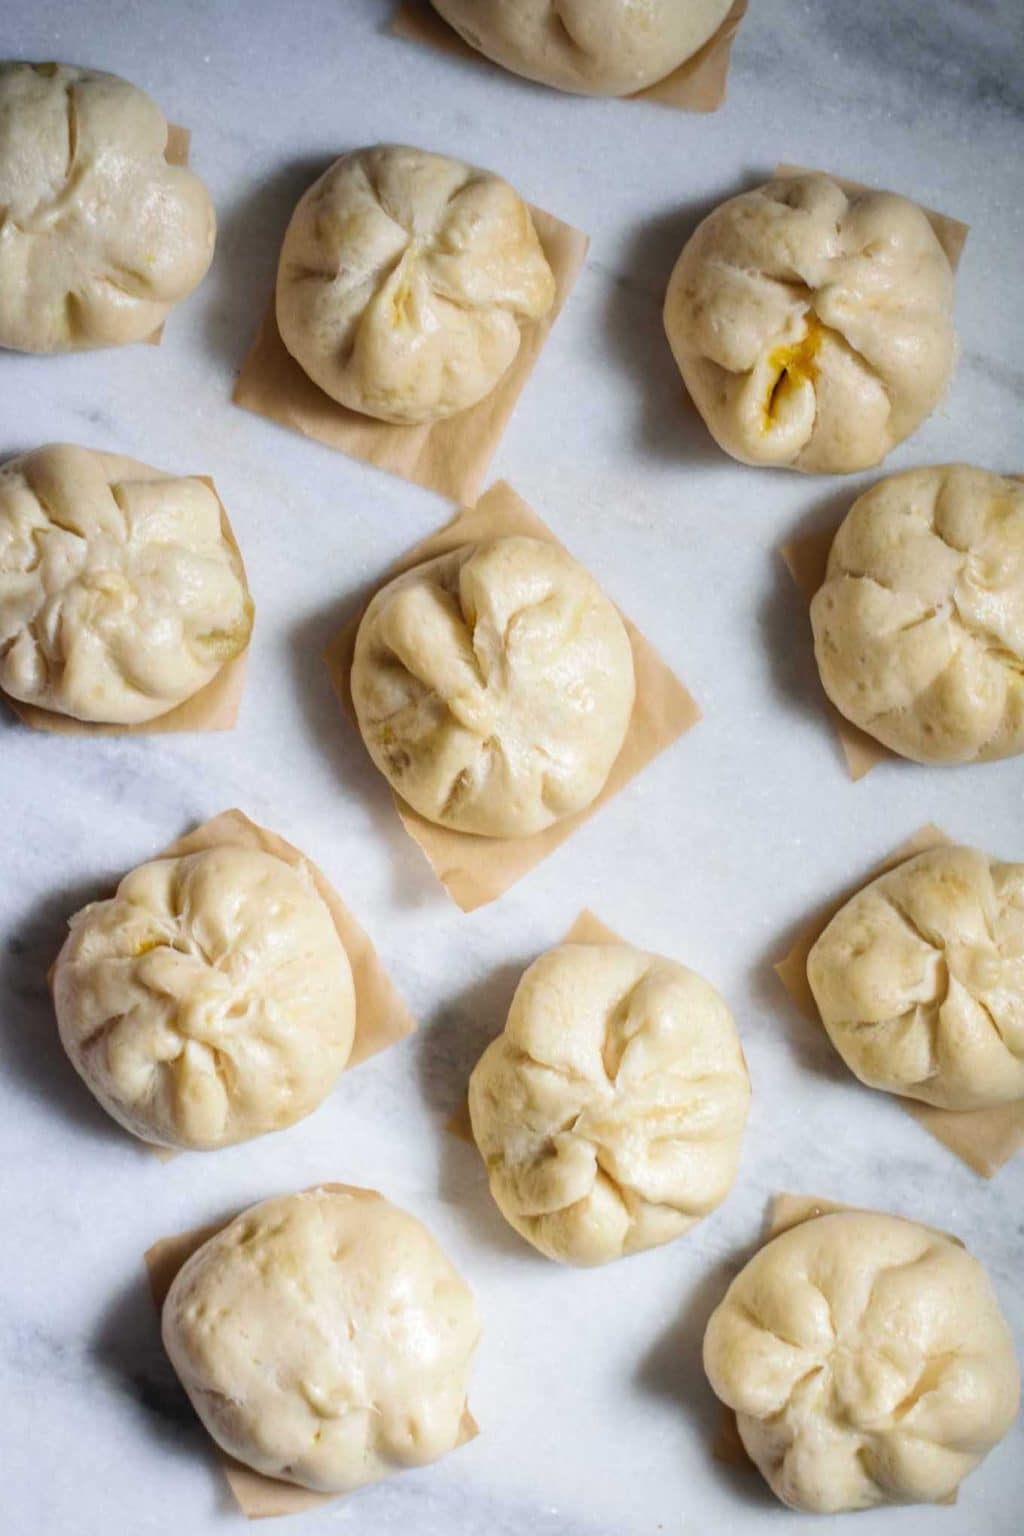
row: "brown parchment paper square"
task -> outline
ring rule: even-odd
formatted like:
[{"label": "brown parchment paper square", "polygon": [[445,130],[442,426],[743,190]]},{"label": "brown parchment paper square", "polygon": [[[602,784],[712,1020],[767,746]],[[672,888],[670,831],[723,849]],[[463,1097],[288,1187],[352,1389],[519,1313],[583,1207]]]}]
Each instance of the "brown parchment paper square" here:
[{"label": "brown parchment paper square", "polygon": [[490,393],[477,404],[443,421],[413,425],[387,423],[345,407],[320,390],[286,349],[278,331],[273,295],[253,347],[244,363],[233,394],[234,403],[332,448],[466,505],[474,504],[486,477],[488,468],[517,402],[583,266],[590,238],[541,209],[529,209],[542,247],[555,278],[556,291],[552,308],[543,319],[523,328],[521,344],[515,360]]},{"label": "brown parchment paper square", "polygon": [[[735,0],[718,29],[700,49],[667,77],[642,91],[620,99],[628,101],[646,101],[692,113],[712,113],[724,104],[733,41],[747,10],[748,0]],[[472,48],[448,25],[426,0],[403,0],[394,14],[390,29],[392,35],[491,69],[502,68]]]},{"label": "brown parchment paper square", "polygon": [[[251,1520],[302,1513],[345,1496],[319,1492],[265,1476],[242,1464],[222,1450],[211,1440],[232,1493],[243,1513]],[[182,1266],[202,1245],[225,1227],[234,1217],[157,1241],[143,1254],[154,1307],[160,1313],[173,1280]],[[382,1198],[378,1192],[333,1182],[314,1187],[351,1195],[357,1199],[376,1201]],[[467,1406],[457,1447],[465,1444],[480,1432]]]},{"label": "brown parchment paper square", "polygon": [[[181,733],[201,733],[231,730],[237,722],[244,686],[251,640],[240,654],[225,664],[209,683],[178,706],[151,721],[133,725],[117,725],[82,721],[18,701],[0,691],[0,698],[25,725],[37,731],[68,736],[110,736]],[[181,477],[197,479],[212,490],[220,504],[221,532],[238,557],[248,589],[243,558],[225,509],[213,480],[206,475]]]},{"label": "brown parchment paper square", "polygon": [[[1024,1101],[981,1110],[948,1111],[912,1099],[891,1095],[919,1124],[979,1174],[991,1179],[1024,1145]],[[773,968],[801,1014],[821,1029],[820,1018],[807,977],[807,961],[812,947],[831,919],[865,885],[919,853],[951,842],[946,834],[931,824],[918,830],[888,858],[845,891],[842,896],[815,915],[784,958]]]},{"label": "brown parchment paper square", "polygon": [[[420,848],[450,896],[467,913],[498,898],[563,843],[650,762],[700,720],[700,710],[691,695],[630,621],[623,616],[633,653],[636,682],[636,700],[626,739],[601,794],[589,807],[532,837],[516,839],[488,838],[450,830],[427,821],[396,795],[395,804],[404,827]],[[505,482],[497,482],[473,509],[462,509],[449,524],[414,547],[383,579],[381,586],[411,568],[470,543],[512,535],[525,535],[563,547],[543,522]],[[365,606],[330,644],[324,658],[343,712],[358,731],[350,684],[355,638]]]}]

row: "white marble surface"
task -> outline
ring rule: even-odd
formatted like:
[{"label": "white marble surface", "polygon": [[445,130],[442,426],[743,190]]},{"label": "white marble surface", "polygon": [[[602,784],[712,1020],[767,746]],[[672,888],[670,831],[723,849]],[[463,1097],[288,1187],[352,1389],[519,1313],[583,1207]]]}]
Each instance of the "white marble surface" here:
[{"label": "white marble surface", "polygon": [[[139,1261],[150,1241],[268,1194],[330,1177],[375,1185],[428,1221],[478,1290],[487,1324],[472,1397],[483,1435],[447,1462],[294,1521],[287,1529],[420,1536],[649,1536],[669,1532],[839,1529],[800,1520],[708,1455],[718,1412],[698,1364],[702,1327],[775,1191],[782,1186],[894,1209],[958,1231],[986,1262],[1023,1346],[1024,1159],[988,1185],[960,1165],[889,1100],[860,1088],[788,1006],[768,967],[801,916],[928,819],[1006,856],[1022,858],[1022,762],[947,772],[892,764],[851,786],[823,718],[803,613],[775,551],[793,529],[836,517],[859,485],[745,470],[723,457],[685,410],[659,322],[661,293],[677,249],[699,211],[786,158],[912,193],[972,222],[957,300],[964,354],[947,405],[889,461],[892,468],[962,456],[1004,471],[1024,468],[1021,276],[1022,14],[1018,0],[920,6],[917,0],[754,0],[738,46],[727,109],[706,120],[645,106],[574,100],[422,52],[385,35],[390,0],[6,0],[0,21],[3,52],[95,64],[132,77],[193,132],[193,159],[216,197],[222,230],[210,280],[169,324],[163,346],[61,359],[0,358],[4,454],[60,438],[127,453],[174,471],[214,473],[245,551],[259,612],[248,694],[234,735],[78,742],[41,737],[0,721],[2,1012],[0,1019],[0,1292],[2,1528],[9,1536],[206,1535],[241,1525],[161,1355]],[[444,900],[331,700],[319,649],[356,591],[446,514],[442,503],[231,407],[232,378],[261,314],[290,206],[319,165],[359,142],[399,138],[464,155],[506,173],[529,197],[592,232],[592,256],[493,465],[537,507],[684,676],[706,709],[705,722],[506,899],[468,919]],[[315,854],[366,923],[423,1025],[417,1038],[349,1075],[318,1114],[281,1137],[162,1165],[108,1122],[76,1080],[59,1049],[43,981],[68,913],[197,820],[235,803]],[[572,1274],[545,1263],[514,1238],[491,1207],[475,1152],[442,1131],[481,1044],[498,1030],[517,972],[588,904],[629,938],[687,960],[722,987],[740,1022],[756,1090],[740,1180],[728,1204],[686,1241],[599,1272]],[[856,1520],[857,1536],[1020,1532],[1024,1437],[1019,1426],[948,1509],[871,1513]]]}]

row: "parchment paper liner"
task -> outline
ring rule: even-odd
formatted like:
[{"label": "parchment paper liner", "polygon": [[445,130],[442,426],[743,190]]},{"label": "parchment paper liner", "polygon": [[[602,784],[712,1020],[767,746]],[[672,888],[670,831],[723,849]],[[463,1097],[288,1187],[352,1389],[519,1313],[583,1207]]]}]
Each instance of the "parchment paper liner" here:
[{"label": "parchment paper liner", "polygon": [[[813,532],[788,543],[779,551],[796,585],[809,604],[825,580],[828,558],[838,526]],[[907,761],[846,719],[823,692],[825,710],[841,747],[851,779],[856,783],[876,765],[887,760]]]},{"label": "parchment paper liner", "polygon": [[398,425],[378,420],[340,405],[317,386],[286,349],[278,331],[273,294],[255,342],[244,363],[232,397],[237,405],[292,429],[309,438],[466,505],[474,504],[486,477],[488,468],[517,402],[537,362],[551,330],[580,273],[590,238],[541,209],[530,209],[540,242],[555,278],[556,292],[551,310],[541,321],[523,327],[520,348],[511,366],[483,401],[445,420],[417,425]]},{"label": "parchment paper liner", "polygon": [[[891,1095],[924,1128],[979,1174],[989,1179],[1024,1146],[1024,1100],[988,1109],[957,1112],[941,1109],[910,1098]],[[919,830],[886,859],[815,916],[795,942],[788,954],[773,967],[799,1011],[819,1028],[823,1028],[807,977],[807,959],[814,944],[832,917],[865,885],[917,854],[951,841],[940,829],[929,824]]]},{"label": "parchment paper liner", "polygon": [[[774,1195],[768,1211],[764,1232],[757,1252],[776,1237],[808,1221],[824,1215],[845,1212],[862,1212],[868,1214],[879,1214],[866,1208],[854,1206],[821,1198],[784,1192]],[[747,1454],[738,1430],[735,1411],[723,1404],[722,1419],[712,1453],[715,1459],[729,1465],[746,1467],[758,1471]],[[957,1503],[958,1491],[954,1490],[952,1494],[936,1503],[943,1506]],[[940,1234],[963,1247],[961,1240],[951,1233]]]},{"label": "parchment paper liner", "polygon": [[[636,702],[626,738],[603,791],[589,807],[532,837],[517,839],[487,838],[433,825],[395,795],[396,808],[406,830],[421,849],[450,896],[466,913],[496,899],[563,843],[652,760],[700,720],[700,710],[690,694],[634,626],[623,616],[633,653],[636,682]],[[563,547],[541,520],[505,482],[498,482],[483,496],[475,509],[462,509],[449,524],[414,547],[382,580],[381,587],[398,575],[437,556],[473,542],[516,534],[527,535]],[[324,658],[343,711],[358,731],[349,683],[356,633],[366,604],[330,644]]]},{"label": "parchment paper liner", "polygon": [[[25,725],[37,731],[68,736],[110,736],[182,733],[202,733],[231,730],[237,722],[244,687],[248,656],[252,637],[240,655],[227,662],[203,688],[179,705],[151,721],[133,725],[119,725],[83,721],[16,700],[0,690],[0,698]],[[245,578],[244,561],[223,503],[212,479],[207,475],[180,477],[199,480],[214,493],[220,506],[222,533],[238,557]]]},{"label": "parchment paper liner", "polygon": [[[303,853],[277,835],[252,822],[239,809],[225,811],[151,856],[151,860],[187,855],[220,846],[259,849],[276,857],[294,868],[306,868],[330,914],[352,969],[356,1003],[356,1031],[351,1053],[344,1069],[344,1073],[416,1031],[417,1025],[379,959],[371,941],[324,874]],[[140,1145],[163,1162],[172,1160],[188,1149],[163,1146],[140,1140]],[[52,992],[53,966],[47,977]]]},{"label": "parchment paper liner", "polygon": [[[716,31],[701,48],[667,77],[642,91],[619,99],[629,101],[646,101],[694,113],[712,113],[724,104],[733,40],[747,9],[748,0],[736,0]],[[394,14],[390,29],[392,35],[503,73],[510,73],[467,44],[425,0],[403,0]]]},{"label": "parchment paper liner", "polygon": [[[562,944],[621,944],[627,942],[605,925],[588,909],[584,909],[561,941]],[[444,1130],[471,1145],[475,1145],[468,1107],[468,1098],[464,1096],[459,1106],[446,1123]]]},{"label": "parchment paper liner", "polygon": [[[346,1496],[319,1492],[265,1476],[242,1464],[222,1450],[210,1437],[234,1498],[248,1519],[259,1519],[301,1513]],[[157,1241],[143,1254],[154,1306],[159,1314],[174,1278],[187,1259],[235,1217]],[[378,1192],[334,1182],[328,1182],[315,1187],[372,1200],[382,1199]],[[462,1419],[462,1432],[455,1448],[465,1444],[480,1432],[467,1406]]]}]

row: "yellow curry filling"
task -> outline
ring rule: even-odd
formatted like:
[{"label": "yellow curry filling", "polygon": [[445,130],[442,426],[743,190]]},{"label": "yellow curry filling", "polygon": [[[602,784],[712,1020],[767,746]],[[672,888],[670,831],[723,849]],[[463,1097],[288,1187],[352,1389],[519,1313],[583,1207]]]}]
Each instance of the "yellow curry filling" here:
[{"label": "yellow curry filling", "polygon": [[763,412],[762,430],[766,435],[774,427],[787,401],[802,384],[815,381],[817,374],[816,358],[825,335],[825,328],[813,314],[807,314],[805,333],[798,341],[775,349],[770,355],[768,364],[771,382],[766,394]]}]

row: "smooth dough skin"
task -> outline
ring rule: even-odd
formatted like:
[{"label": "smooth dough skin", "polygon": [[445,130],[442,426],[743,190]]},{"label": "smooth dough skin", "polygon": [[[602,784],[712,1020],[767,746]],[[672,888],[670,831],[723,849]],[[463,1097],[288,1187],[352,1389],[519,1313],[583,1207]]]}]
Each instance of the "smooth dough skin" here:
[{"label": "smooth dough skin", "polygon": [[463,1441],[468,1376],[480,1329],[474,1296],[423,1225],[371,1191],[322,1189],[267,1200],[247,1210],[201,1247],[178,1272],[165,1300],[161,1326],[166,1351],[202,1422],[222,1450],[267,1476],[328,1493],[345,1493],[401,1470],[434,1462]]},{"label": "smooth dough skin", "polygon": [[816,473],[850,473],[874,466],[921,424],[944,396],[954,365],[953,276],[947,257],[923,209],[902,197],[873,191],[850,196],[826,175],[812,174],[775,180],[723,203],[702,222],[684,248],[669,282],[664,311],[665,329],[687,389],[714,438],[725,451],[742,462]]},{"label": "smooth dough skin", "polygon": [[164,155],[169,126],[156,104],[140,89],[113,75],[62,65],[0,62],[0,347],[38,354],[124,345],[152,336],[173,307],[197,288],[212,261],[216,217],[205,185],[187,168],[168,165]]},{"label": "smooth dough skin", "polygon": [[900,755],[924,763],[965,763],[1003,758],[1024,753],[1024,485],[973,467],[954,465],[915,470],[882,481],[853,503],[832,544],[825,581],[810,604],[816,658],[826,694],[846,718]]},{"label": "smooth dough skin", "polygon": [[220,503],[212,490],[198,479],[173,477],[133,460],[69,445],[49,445],[0,466],[0,688],[13,699],[85,721],[131,726],[159,717],[197,693],[248,644],[254,615],[240,558],[223,530]]},{"label": "smooth dough skin", "polygon": [[492,1195],[511,1226],[548,1258],[576,1265],[597,1265],[668,1242],[686,1232],[724,1200],[735,1178],[750,1095],[749,1077],[732,1015],[717,992],[700,976],[677,963],[620,943],[566,944],[547,952],[525,972],[514,997],[504,1032],[485,1050],[470,1079],[469,1104],[474,1137],[487,1167]]},{"label": "smooth dough skin", "polygon": [[828,1036],[850,1069],[866,1084],[950,1110],[973,1110],[1024,1099],[1024,864],[1000,863],[969,847],[947,846],[923,852],[864,887],[832,919],[810,952],[806,974]]},{"label": "smooth dough skin", "polygon": [[519,352],[523,327],[546,316],[555,299],[555,282],[526,205],[506,181],[454,159],[389,144],[339,158],[298,203],[283,242],[276,284],[276,318],[283,343],[309,377],[334,400],[356,411],[393,423],[412,424],[439,420],[474,405],[493,389]]},{"label": "smooth dough skin", "polygon": [[907,1220],[875,1213],[843,1212],[815,1217],[773,1239],[742,1269],[711,1318],[704,1339],[704,1367],[716,1396],[735,1411],[742,1443],[776,1495],[791,1508],[813,1513],[836,1513],[892,1504],[944,1502],[1007,1432],[1017,1413],[1020,1385],[1012,1338],[982,1266],[955,1240]]},{"label": "smooth dough skin", "polygon": [[464,547],[419,566],[385,586],[369,604],[358,631],[350,683],[359,726],[371,756],[394,790],[427,820],[460,831],[494,837],[528,837],[589,806],[603,788],[626,735],[634,703],[635,683],[631,645],[620,616],[589,575],[561,549],[545,541],[515,536]]},{"label": "smooth dough skin", "polygon": [[710,40],[731,8],[732,0],[431,0],[434,7],[471,47],[514,73],[564,91],[590,95],[625,96],[644,90],[672,73]]},{"label": "smooth dough skin", "polygon": [[91,904],[74,916],[51,981],[61,1039],[71,1061],[100,1104],[126,1129],[151,1143],[200,1150],[218,1148],[287,1127],[311,1113],[329,1093],[350,1056],[355,1030],[355,996],[350,963],[328,910],[307,874],[262,851],[225,846],[185,856],[160,858],[127,874],[112,899]]}]

